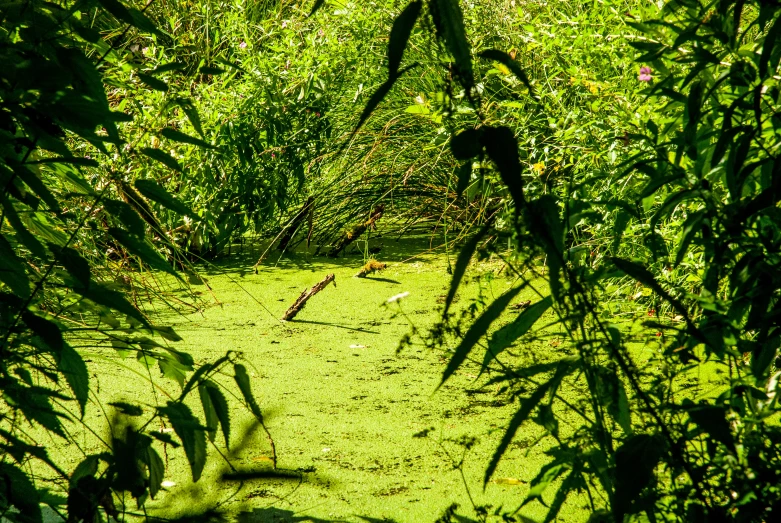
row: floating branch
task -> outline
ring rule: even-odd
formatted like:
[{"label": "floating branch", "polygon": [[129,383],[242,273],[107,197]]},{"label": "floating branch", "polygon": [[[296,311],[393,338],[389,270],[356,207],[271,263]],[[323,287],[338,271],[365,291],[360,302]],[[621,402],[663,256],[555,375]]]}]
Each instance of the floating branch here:
[{"label": "floating branch", "polygon": [[324,289],[329,283],[334,282],[335,276],[334,274],[329,274],[321,281],[308,290],[306,288],[294,303],[285,313],[282,318],[283,320],[288,321],[293,319],[304,307],[306,303],[310,298]]},{"label": "floating branch", "polygon": [[374,229],[376,226],[376,221],[383,215],[384,209],[384,204],[379,204],[374,209],[369,219],[365,222],[355,226],[342,237],[327,255],[330,257],[337,257],[342,250],[343,250],[364,233],[368,229]]},{"label": "floating branch", "polygon": [[383,263],[373,259],[372,259],[361,268],[361,270],[353,277],[364,278],[373,272],[386,269],[387,265],[386,263]]}]

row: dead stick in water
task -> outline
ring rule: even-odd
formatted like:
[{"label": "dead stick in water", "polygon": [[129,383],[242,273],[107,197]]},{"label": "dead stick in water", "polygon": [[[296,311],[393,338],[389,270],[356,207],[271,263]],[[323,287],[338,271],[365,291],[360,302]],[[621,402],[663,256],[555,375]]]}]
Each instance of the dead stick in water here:
[{"label": "dead stick in water", "polygon": [[283,320],[288,321],[293,319],[304,307],[307,301],[313,296],[325,288],[329,283],[334,282],[335,278],[335,274],[328,274],[325,278],[310,289],[305,289],[299,297],[289,309],[285,313],[282,318]]}]

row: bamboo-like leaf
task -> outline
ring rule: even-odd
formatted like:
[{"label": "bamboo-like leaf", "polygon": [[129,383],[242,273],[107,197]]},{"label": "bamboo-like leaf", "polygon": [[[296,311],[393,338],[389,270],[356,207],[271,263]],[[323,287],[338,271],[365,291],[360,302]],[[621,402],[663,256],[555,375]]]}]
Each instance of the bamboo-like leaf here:
[{"label": "bamboo-like leaf", "polygon": [[496,469],[501,458],[504,454],[514,438],[517,431],[523,422],[528,418],[532,411],[540,402],[544,397],[548,390],[549,385],[546,383],[537,388],[528,399],[522,400],[521,406],[510,421],[499,445],[493,455],[486,470],[484,478],[484,485],[486,485]]},{"label": "bamboo-like leaf", "polygon": [[181,97],[174,99],[175,103],[179,106],[186,115],[191,124],[202,138],[205,136],[203,131],[200,117],[196,107],[190,99]]},{"label": "bamboo-like leaf", "polygon": [[478,129],[467,129],[459,132],[451,137],[450,144],[450,150],[454,157],[459,160],[471,160],[480,154],[483,150],[482,135],[483,137],[483,128]]},{"label": "bamboo-like leaf", "polygon": [[154,248],[147,240],[141,237],[131,234],[124,230],[117,228],[109,228],[108,232],[113,237],[132,254],[138,256],[139,259],[154,269],[168,273],[180,279],[181,277],[171,266]]},{"label": "bamboo-like leaf", "polygon": [[193,481],[196,483],[201,476],[206,460],[206,439],[205,430],[193,415],[188,407],[182,403],[169,401],[166,407],[161,407],[158,409],[161,414],[167,417],[177,435],[180,439],[184,448],[187,459],[190,465]]},{"label": "bamboo-like leaf", "polygon": [[552,304],[552,296],[548,296],[526,308],[514,321],[495,332],[491,337],[488,348],[485,354],[482,366],[481,373],[485,371],[489,363],[499,354],[514,343],[517,339],[526,334],[541,316],[549,309]]},{"label": "bamboo-like leaf", "polygon": [[236,363],[238,364],[234,364],[234,378],[242,394],[247,405],[258,420],[262,420],[263,419],[261,411],[253,395],[248,374],[244,365]]},{"label": "bamboo-like leaf", "polygon": [[137,73],[140,80],[147,86],[154,90],[162,92],[167,93],[169,88],[166,82],[157,78],[153,76],[141,73]]},{"label": "bamboo-like leaf", "polygon": [[130,416],[139,416],[143,415],[143,410],[140,406],[126,402],[120,401],[116,402],[109,402],[108,405],[112,406],[118,409],[122,414]]},{"label": "bamboo-like leaf", "polygon": [[556,364],[556,371],[552,377],[546,382],[538,387],[529,398],[521,401],[521,406],[509,423],[507,429],[488,466],[485,473],[484,480],[484,485],[487,485],[499,462],[514,438],[521,425],[526,421],[533,410],[549,392],[553,395],[564,377],[580,366],[580,359],[577,357],[569,357],[561,360]]},{"label": "bamboo-like leaf", "polygon": [[17,257],[13,249],[4,236],[0,234],[0,282],[4,283],[16,295],[23,299],[27,299],[31,296],[30,283],[23,264],[22,260]]},{"label": "bamboo-like leaf", "polygon": [[[0,485],[3,489],[3,511],[5,515],[10,516],[10,520],[22,523],[43,523],[40,500],[40,495],[30,479],[31,475],[23,471],[13,464],[8,462],[2,462],[0,466]],[[12,505],[20,512],[11,514],[8,510]]]},{"label": "bamboo-like leaf", "polygon": [[452,303],[461,281],[480,240],[484,237],[488,230],[489,225],[486,225],[466,241],[459,253],[453,272],[453,276],[444,305],[443,316],[446,316]]},{"label": "bamboo-like leaf", "polygon": [[633,503],[645,488],[651,484],[654,476],[654,470],[665,451],[664,441],[655,435],[643,434],[638,434],[627,439],[617,451],[615,457],[616,466],[615,479],[615,494],[613,498],[612,509],[615,521],[624,521],[624,515],[628,513]]},{"label": "bamboo-like leaf", "polygon": [[474,85],[473,71],[471,53],[471,48],[467,40],[465,31],[462,11],[458,0],[429,0],[429,8],[436,30],[437,36],[445,42],[446,47],[454,59],[458,77],[468,94]]},{"label": "bamboo-like leaf", "polygon": [[50,249],[54,252],[58,262],[64,266],[69,275],[85,289],[89,288],[91,277],[91,273],[88,261],[83,258],[79,252],[72,248],[68,247],[60,247],[50,243]]},{"label": "bamboo-like leaf", "polygon": [[178,161],[170,155],[162,150],[150,148],[142,148],[139,152],[161,163],[171,169],[182,173],[182,168]]},{"label": "bamboo-like leaf", "polygon": [[157,183],[151,180],[137,179],[134,184],[137,190],[145,197],[181,215],[194,215],[193,211],[187,206],[167,191]]},{"label": "bamboo-like leaf", "polygon": [[390,32],[388,47],[387,51],[388,61],[389,79],[397,76],[404,52],[413,28],[421,12],[422,4],[420,0],[415,0],[407,5],[395,20]]},{"label": "bamboo-like leaf", "polygon": [[520,212],[524,205],[523,182],[521,176],[521,167],[517,141],[512,130],[504,126],[499,127],[485,127],[482,136],[482,140],[487,154],[497,167],[502,180],[507,187],[514,201],[516,212]]},{"label": "bamboo-like leaf", "polygon": [[89,374],[85,363],[82,357],[69,345],[65,343],[59,353],[57,358],[59,371],[63,374],[79,405],[82,417],[84,416],[86,404],[89,396]]},{"label": "bamboo-like leaf", "polygon": [[690,322],[688,312],[681,302],[674,298],[666,292],[656,280],[651,272],[639,263],[615,257],[609,258],[616,266],[620,270],[632,278],[653,290],[657,294],[664,299],[680,314]]},{"label": "bamboo-like leaf", "polygon": [[145,222],[134,208],[127,203],[123,201],[109,199],[105,199],[103,203],[105,211],[118,219],[121,224],[132,234],[139,236],[145,235]]},{"label": "bamboo-like leaf", "polygon": [[490,304],[483,313],[470,327],[465,334],[455,352],[448,363],[439,386],[445,383],[466,359],[469,354],[482,336],[486,335],[490,326],[500,315],[504,311],[511,301],[523,288],[523,286],[512,289],[504,293]]},{"label": "bamboo-like leaf", "polygon": [[224,438],[226,448],[229,448],[230,436],[230,422],[229,407],[224,395],[218,386],[209,380],[205,385],[206,391],[210,398],[212,406],[219,421]]},{"label": "bamboo-like leaf", "polygon": [[391,77],[378,88],[372,95],[368,101],[362,112],[358,122],[351,135],[355,135],[369,117],[390,91],[398,78],[419,64],[415,63],[402,69],[396,76]]},{"label": "bamboo-like leaf", "polygon": [[309,14],[308,17],[312,16],[324,5],[325,1],[326,0],[315,0],[312,9]]},{"label": "bamboo-like leaf", "polygon": [[[777,17],[772,26],[768,31],[763,42],[761,55],[759,61],[759,76],[764,79],[767,76],[769,71],[775,71],[781,58],[781,53],[777,48],[776,43],[781,35],[781,20]],[[775,55],[774,64],[771,64],[771,58]]]},{"label": "bamboo-like leaf", "polygon": [[165,138],[174,141],[198,146],[199,147],[210,149],[215,149],[215,147],[203,140],[191,136],[171,128],[166,128],[161,131],[161,135]]},{"label": "bamboo-like leaf", "polygon": [[198,390],[205,419],[208,438],[213,442],[215,438],[218,424],[218,419],[215,408],[213,404],[205,383],[200,383],[198,386]]},{"label": "bamboo-like leaf", "polygon": [[520,64],[506,53],[495,49],[488,49],[479,53],[479,56],[485,59],[496,61],[508,68],[527,88],[531,96],[536,99],[538,98],[526,74],[520,66]]},{"label": "bamboo-like leaf", "polygon": [[104,287],[104,286],[92,283],[89,288],[74,288],[75,291],[95,303],[120,312],[144,325],[148,325],[148,321],[127,299],[122,293]]},{"label": "bamboo-like leaf", "polygon": [[16,241],[25,247],[34,255],[40,258],[46,258],[46,250],[38,239],[35,234],[31,233],[27,226],[22,220],[15,207],[9,199],[2,199],[2,209],[6,219],[13,229],[15,233]]}]

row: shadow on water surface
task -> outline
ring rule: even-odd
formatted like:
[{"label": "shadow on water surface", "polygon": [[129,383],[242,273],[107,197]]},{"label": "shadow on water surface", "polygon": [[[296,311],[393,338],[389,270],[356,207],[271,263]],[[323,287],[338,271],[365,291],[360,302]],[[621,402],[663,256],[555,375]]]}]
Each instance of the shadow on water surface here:
[{"label": "shadow on water surface", "polygon": [[349,523],[342,519],[336,520],[324,519],[305,516],[298,516],[295,512],[288,510],[272,507],[267,508],[257,508],[249,512],[241,512],[236,519],[236,523],[295,523],[299,522],[316,523]]},{"label": "shadow on water surface", "polygon": [[309,320],[292,319],[294,320],[289,320],[289,323],[294,324],[298,323],[303,324],[310,324],[319,325],[344,329],[368,334],[378,335],[382,333],[366,329],[359,327],[358,328],[334,323]]}]

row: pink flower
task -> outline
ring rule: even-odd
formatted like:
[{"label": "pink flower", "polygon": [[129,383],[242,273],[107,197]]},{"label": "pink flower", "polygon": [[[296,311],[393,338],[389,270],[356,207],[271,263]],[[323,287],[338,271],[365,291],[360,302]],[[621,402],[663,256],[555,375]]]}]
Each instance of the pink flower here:
[{"label": "pink flower", "polygon": [[283,29],[287,27],[288,23],[288,21],[287,20],[283,20],[281,24],[281,26]]},{"label": "pink flower", "polygon": [[244,41],[242,41],[239,45],[239,46],[241,49],[245,49],[247,47],[247,43]]},{"label": "pink flower", "polygon": [[644,66],[640,68],[640,73],[638,77],[638,80],[642,82],[650,82],[652,79],[652,71],[650,67]]}]

